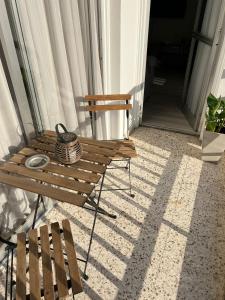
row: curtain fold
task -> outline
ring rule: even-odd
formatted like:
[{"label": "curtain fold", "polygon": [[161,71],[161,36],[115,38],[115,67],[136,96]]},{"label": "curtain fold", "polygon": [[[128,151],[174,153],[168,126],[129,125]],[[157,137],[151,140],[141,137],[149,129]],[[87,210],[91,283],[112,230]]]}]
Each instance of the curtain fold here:
[{"label": "curtain fold", "polygon": [[92,0],[87,1],[71,0],[60,1],[60,0],[25,0],[21,1],[17,1],[16,12],[19,16],[22,32],[34,83],[38,97],[38,105],[40,109],[42,122],[45,128],[54,129],[56,123],[62,122],[67,126],[69,130],[74,130],[79,134],[86,136],[92,136],[92,131],[89,113],[85,109],[86,104],[83,99],[86,94],[95,93],[102,93],[102,79],[99,55],[99,40],[97,18],[97,2]]},{"label": "curtain fold", "polygon": [[[2,61],[0,60],[0,99],[1,104],[0,115],[0,126],[1,130],[0,149],[0,163],[4,162],[11,155],[16,152],[18,148],[24,143],[21,130],[17,116],[11,96],[3,68]],[[19,189],[11,188],[6,185],[0,184],[0,230],[1,236],[8,238],[15,229],[24,222],[31,211],[31,207],[33,206],[33,197],[31,193],[26,193]]]}]

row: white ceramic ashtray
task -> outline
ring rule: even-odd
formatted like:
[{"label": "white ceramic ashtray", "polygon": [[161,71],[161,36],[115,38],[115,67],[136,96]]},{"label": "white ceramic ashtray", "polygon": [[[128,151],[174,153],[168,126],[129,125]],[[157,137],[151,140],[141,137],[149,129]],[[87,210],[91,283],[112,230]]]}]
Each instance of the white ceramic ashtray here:
[{"label": "white ceramic ashtray", "polygon": [[50,158],[46,155],[42,154],[35,154],[37,155],[30,156],[25,162],[25,166],[30,169],[39,169],[43,168],[50,162]]}]

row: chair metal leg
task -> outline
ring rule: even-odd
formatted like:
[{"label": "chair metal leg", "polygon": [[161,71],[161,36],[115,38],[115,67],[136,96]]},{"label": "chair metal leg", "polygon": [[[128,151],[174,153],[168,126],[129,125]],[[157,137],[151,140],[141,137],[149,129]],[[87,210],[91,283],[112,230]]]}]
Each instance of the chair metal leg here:
[{"label": "chair metal leg", "polygon": [[129,180],[129,187],[127,188],[110,188],[102,189],[103,192],[108,191],[129,191],[129,193],[130,197],[134,198],[136,194],[132,193],[131,175],[131,158],[127,159],[118,159],[113,161],[127,161],[126,166],[118,167],[107,167],[107,169],[124,169],[128,170]]},{"label": "chair metal leg", "polygon": [[133,199],[135,196],[132,192],[131,176],[131,159],[129,159],[128,165],[129,179],[130,191],[130,195]]},{"label": "chair metal leg", "polygon": [[90,254],[91,247],[94,233],[95,226],[96,224],[96,220],[98,212],[99,204],[101,196],[102,189],[104,181],[105,175],[105,173],[104,172],[102,179],[100,187],[99,195],[98,196],[96,205],[95,209],[94,218],[92,226],[90,239],[87,254],[85,264],[83,275],[83,277],[86,281],[88,279],[88,275],[86,273],[88,263]]}]

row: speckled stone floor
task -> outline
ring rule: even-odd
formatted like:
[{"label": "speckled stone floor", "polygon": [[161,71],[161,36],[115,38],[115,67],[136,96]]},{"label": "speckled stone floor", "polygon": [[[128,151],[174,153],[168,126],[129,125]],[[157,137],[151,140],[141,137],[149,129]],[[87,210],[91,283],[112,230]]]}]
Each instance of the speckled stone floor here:
[{"label": "speckled stone floor", "polygon": [[[90,263],[88,267],[89,280],[84,282],[84,292],[75,299],[109,299],[144,299],[148,300],[161,299],[219,300],[224,299],[225,273],[225,158],[217,165],[201,161],[201,153],[198,139],[195,137],[147,128],[139,128],[132,135],[137,147],[139,157],[133,161],[132,168],[133,189],[136,196],[133,200],[123,192],[104,192],[101,205],[118,216],[116,220],[100,216],[97,221],[91,253]],[[46,221],[59,221],[65,218],[70,220],[76,245],[77,252],[81,257],[85,254],[92,221],[92,213],[83,209],[67,204],[58,204],[48,215]],[[107,179],[106,184],[124,185],[127,181],[127,175],[122,170],[111,171]]]}]

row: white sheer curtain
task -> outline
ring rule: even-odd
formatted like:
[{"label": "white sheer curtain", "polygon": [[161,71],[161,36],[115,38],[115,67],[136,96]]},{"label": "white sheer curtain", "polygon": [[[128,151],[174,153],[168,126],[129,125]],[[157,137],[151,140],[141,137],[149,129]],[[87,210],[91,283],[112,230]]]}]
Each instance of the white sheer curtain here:
[{"label": "white sheer curtain", "polygon": [[[21,28],[23,48],[27,55],[34,85],[36,90],[38,106],[44,128],[54,129],[56,123],[60,122],[65,123],[69,130],[76,130],[79,134],[87,136],[92,135],[89,113],[85,111],[83,97],[87,94],[93,94],[132,93],[134,109],[131,114],[130,127],[138,127],[143,100],[144,82],[144,69],[147,45],[147,34],[150,0],[139,1],[135,0],[130,1],[74,0],[17,0],[16,2],[11,0],[11,4],[18,19],[17,27]],[[124,138],[127,134],[127,125],[124,112],[97,113],[97,139],[113,139]]]},{"label": "white sheer curtain", "polygon": [[22,0],[17,2],[17,5],[13,4],[14,12],[18,13],[27,54],[37,95],[38,103],[44,128],[54,129],[56,123],[61,122],[65,124],[69,130],[74,130],[81,135],[90,136],[92,135],[89,113],[85,111],[83,97],[89,93],[102,93],[102,82],[100,66],[99,53],[97,14],[97,2],[92,0],[87,1],[69,0],[62,1],[58,0]]},{"label": "white sheer curtain", "polygon": [[[8,156],[16,151],[18,146],[22,146],[20,145],[23,144],[23,140],[18,119],[11,96],[4,72],[1,59],[0,62],[0,101],[1,105],[0,114],[0,126],[1,130],[0,147],[0,162],[2,163]],[[32,199],[31,195],[20,190],[21,189],[10,188],[6,185],[0,184],[0,230],[1,236],[9,237],[12,231],[17,228],[20,224],[24,223],[27,216],[31,210],[31,202],[28,198],[28,194],[30,199]]]},{"label": "white sheer curtain", "polygon": [[[101,6],[101,19],[102,39],[103,73],[103,89],[105,93],[131,93],[133,108],[130,113],[129,128],[131,130],[139,126],[142,112],[143,102],[146,58],[148,35],[148,31],[150,7],[150,0],[125,0],[121,1],[109,0],[100,0]],[[107,120],[107,129],[108,137],[114,139],[121,139],[127,136],[127,124],[124,112],[113,112],[108,113]]]}]

